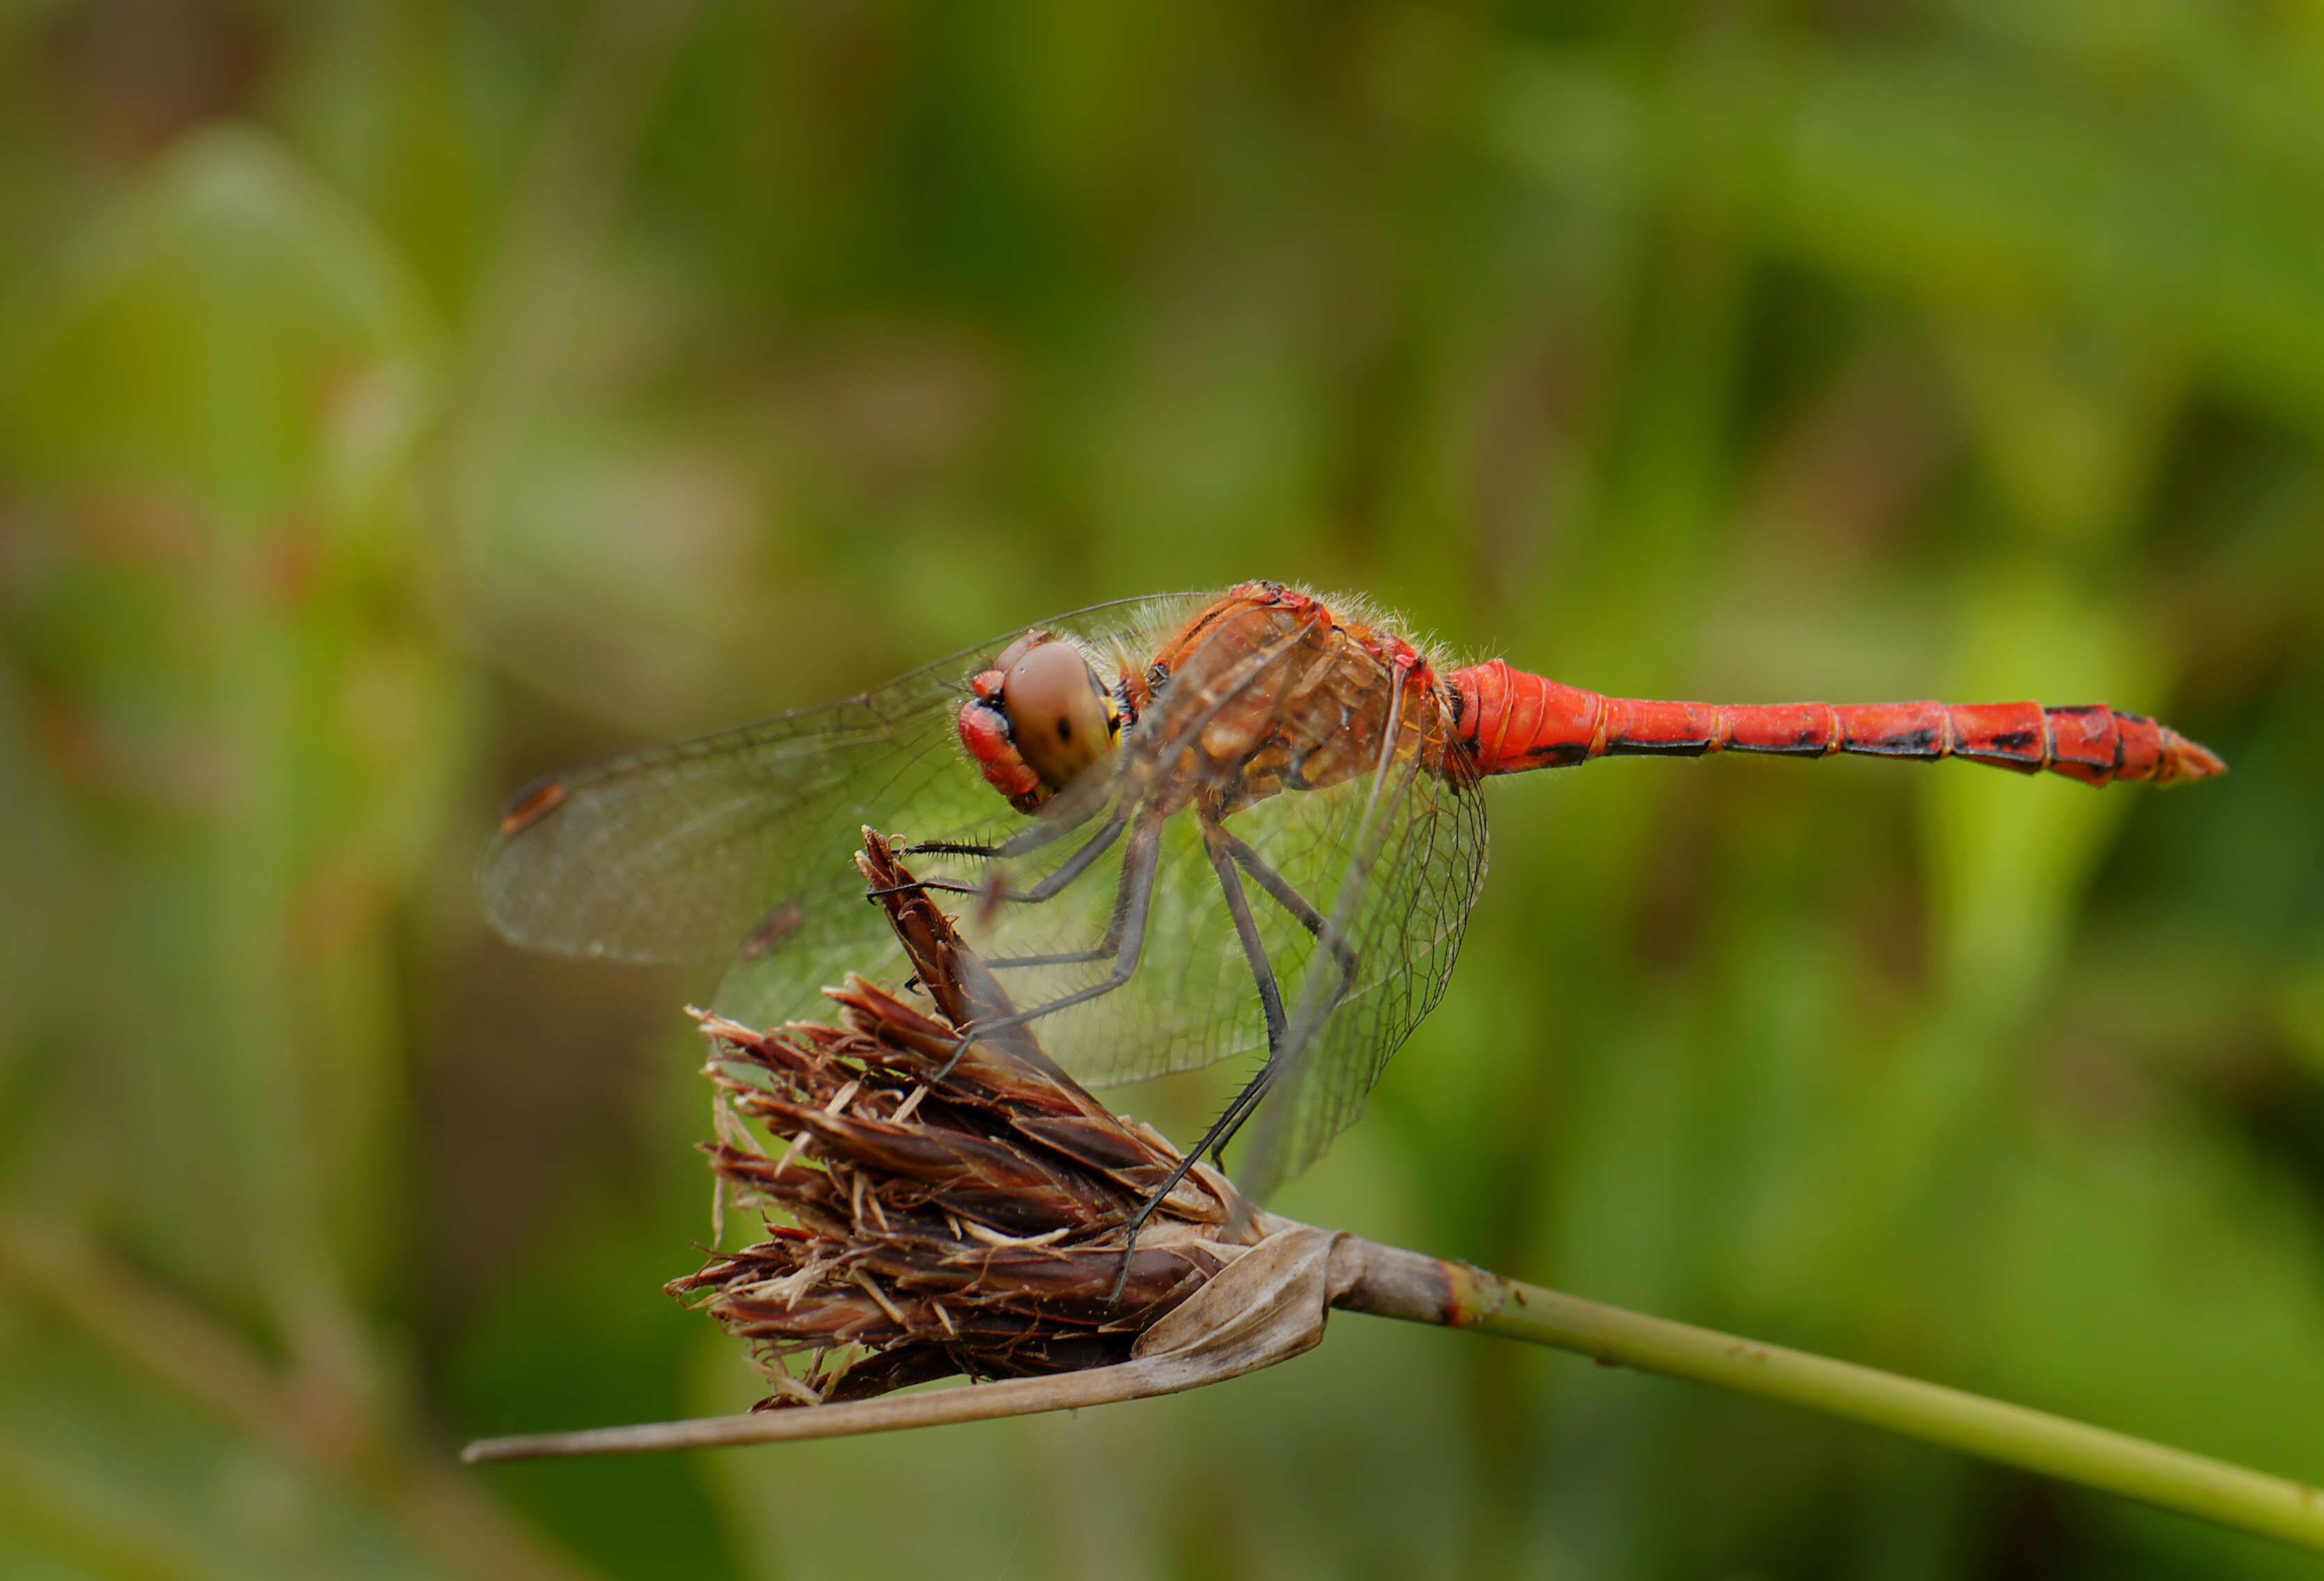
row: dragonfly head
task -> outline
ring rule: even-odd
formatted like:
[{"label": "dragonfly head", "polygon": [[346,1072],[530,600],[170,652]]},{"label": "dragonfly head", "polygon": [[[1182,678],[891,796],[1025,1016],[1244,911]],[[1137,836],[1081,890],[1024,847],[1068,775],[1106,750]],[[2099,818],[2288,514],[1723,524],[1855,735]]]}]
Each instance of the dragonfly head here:
[{"label": "dragonfly head", "polygon": [[1090,658],[1074,643],[1036,630],[1010,643],[989,667],[971,679],[972,698],[961,707],[957,727],[963,744],[988,780],[1019,811],[1030,813],[1114,750],[1123,724],[1122,707]]}]

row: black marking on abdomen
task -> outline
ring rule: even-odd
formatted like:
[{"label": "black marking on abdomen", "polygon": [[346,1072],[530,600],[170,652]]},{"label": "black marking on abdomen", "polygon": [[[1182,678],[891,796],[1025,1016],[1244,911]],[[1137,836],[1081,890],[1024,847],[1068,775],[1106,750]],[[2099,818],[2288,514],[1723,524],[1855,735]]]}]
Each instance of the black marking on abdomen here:
[{"label": "black marking on abdomen", "polygon": [[1849,740],[1845,750],[1857,754],[1924,757],[1938,755],[1938,734],[1932,727],[1923,727],[1904,734],[1878,738]]},{"label": "black marking on abdomen", "polygon": [[1554,742],[1529,748],[1522,756],[1530,763],[1539,766],[1575,766],[1587,761],[1589,754],[1588,744],[1584,743]]},{"label": "black marking on abdomen", "polygon": [[1709,738],[1694,738],[1685,740],[1664,742],[1644,742],[1633,741],[1609,742],[1606,749],[1606,755],[1701,756],[1711,748]]}]

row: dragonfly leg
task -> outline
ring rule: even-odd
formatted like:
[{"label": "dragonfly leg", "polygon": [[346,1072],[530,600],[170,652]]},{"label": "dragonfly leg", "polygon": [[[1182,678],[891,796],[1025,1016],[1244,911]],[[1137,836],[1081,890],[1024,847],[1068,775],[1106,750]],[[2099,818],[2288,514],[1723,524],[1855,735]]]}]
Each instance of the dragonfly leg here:
[{"label": "dragonfly leg", "polygon": [[1263,891],[1332,952],[1343,977],[1333,1002],[1353,987],[1359,963],[1354,948],[1294,886],[1247,844],[1220,826],[1216,836],[1227,854],[1257,883]]},{"label": "dragonfly leg", "polygon": [[899,855],[950,855],[1003,860],[1027,855],[1063,838],[1080,828],[1105,807],[1109,798],[1098,798],[1068,816],[1047,816],[998,842],[935,840],[899,844],[895,848]]},{"label": "dragonfly leg", "polygon": [[990,969],[1024,968],[1086,964],[1111,957],[1118,949],[1118,940],[1110,934],[1091,949],[1019,957],[990,958],[982,963]]},{"label": "dragonfly leg", "polygon": [[[1200,820],[1205,846],[1259,991],[1267,1026],[1268,1055],[1259,1069],[1142,1203],[1129,1224],[1122,1263],[1112,1296],[1117,1299],[1126,1281],[1136,1238],[1142,1226],[1205,1152],[1222,1167],[1223,1151],[1272,1086],[1279,1068],[1286,1024],[1277,981],[1260,938],[1237,868],[1243,865],[1291,915],[1321,938],[1324,920],[1293,887],[1210,815]],[[1354,957],[1343,941],[1334,941],[1343,976],[1342,994],[1354,977]]]},{"label": "dragonfly leg", "polygon": [[1271,1056],[1167,1174],[1160,1186],[1148,1197],[1130,1223],[1131,1238],[1205,1152],[1211,1153],[1213,1162],[1270,1089],[1277,1074],[1277,1058]]},{"label": "dragonfly leg", "polygon": [[[1106,829],[1038,884],[1021,894],[1001,896],[1007,901],[1035,903],[1050,899],[1086,869],[1125,828],[1129,814],[1125,811],[1108,822]],[[1021,968],[1086,964],[1113,957],[1119,949],[1127,913],[1118,905],[1106,931],[1096,945],[1089,949],[1027,956],[987,958],[983,965],[991,969]]]},{"label": "dragonfly leg", "polygon": [[1128,1223],[1121,1262],[1108,1300],[1117,1300],[1126,1283],[1138,1234],[1151,1216],[1171,1194],[1206,1151],[1218,1163],[1221,1153],[1270,1089],[1277,1073],[1279,1050],[1271,1050],[1268,1059],[1224,1110],[1148,1195]]},{"label": "dragonfly leg", "polygon": [[[1353,986],[1358,961],[1352,947],[1328,928],[1325,919],[1295,887],[1246,844],[1212,818],[1204,819],[1204,841],[1259,987],[1268,1021],[1269,1054],[1265,1063],[1154,1192],[1150,1193],[1130,1223],[1130,1240],[1133,1248],[1137,1231],[1204,1152],[1223,1168],[1223,1151],[1268,1092],[1279,1072],[1286,1024],[1277,983],[1260,942],[1234,866],[1240,866],[1288,913],[1331,950],[1342,973],[1334,1003]],[[1122,1278],[1126,1278],[1128,1264],[1126,1249]]]},{"label": "dragonfly leg", "polygon": [[1039,903],[1051,899],[1084,873],[1120,836],[1129,823],[1130,812],[1126,809],[1117,813],[1090,839],[1030,888],[1018,892],[1002,892],[1001,899],[1024,903]]},{"label": "dragonfly leg", "polygon": [[[1039,903],[1053,898],[1089,868],[1121,835],[1130,816],[1125,810],[1110,818],[1098,833],[1032,887],[1020,892],[991,890],[990,886],[941,879],[916,880],[885,889],[868,889],[866,897],[876,900],[886,894],[920,889],[991,898],[1015,903]],[[910,848],[933,854],[946,854],[936,844]],[[1001,846],[980,849],[979,854],[1001,854]],[[987,966],[1005,964],[988,960]]]},{"label": "dragonfly leg", "polygon": [[1201,827],[1206,851],[1257,986],[1266,1023],[1268,1047],[1270,1059],[1280,1049],[1286,1025],[1279,988],[1239,875],[1231,846],[1243,844],[1226,832],[1213,816],[1204,814]]},{"label": "dragonfly leg", "polygon": [[964,1033],[939,1080],[975,1040],[1088,1002],[1123,986],[1136,971],[1141,957],[1160,852],[1160,835],[1166,809],[1150,803],[1139,815],[1125,852],[1113,918],[1107,937],[1117,940],[1113,968],[1104,980],[1038,1005],[972,1025]]},{"label": "dragonfly leg", "polygon": [[[1120,1265],[1109,1300],[1117,1300],[1126,1283],[1139,1231],[1205,1153],[1222,1169],[1223,1151],[1272,1087],[1281,1068],[1285,1019],[1274,975],[1259,944],[1244,895],[1229,863],[1244,867],[1279,904],[1320,939],[1325,932],[1325,920],[1296,891],[1243,843],[1214,823],[1205,822],[1204,835],[1260,991],[1268,1027],[1268,1056],[1259,1070],[1145,1199],[1129,1222]],[[1343,974],[1335,999],[1345,994],[1354,981],[1357,957],[1342,938],[1327,941]]]}]

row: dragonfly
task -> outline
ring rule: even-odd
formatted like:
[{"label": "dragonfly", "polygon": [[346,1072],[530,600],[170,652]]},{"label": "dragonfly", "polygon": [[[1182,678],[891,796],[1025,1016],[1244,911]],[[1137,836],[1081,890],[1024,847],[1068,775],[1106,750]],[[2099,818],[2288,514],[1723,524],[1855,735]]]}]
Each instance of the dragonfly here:
[{"label": "dragonfly", "polygon": [[1369,604],[1262,580],[1216,592],[1121,601],[1039,622],[841,701],[540,779],[510,800],[479,869],[484,910],[512,941],[564,954],[642,962],[724,961],[712,1008],[757,1025],[807,1012],[817,986],[849,970],[900,972],[901,957],[851,857],[862,829],[889,830],[925,886],[963,897],[962,931],[1006,996],[980,1011],[963,1038],[1034,1025],[1049,1057],[1093,1086],[1114,1085],[1245,1055],[1256,1068],[1185,1159],[1213,1158],[1258,1114],[1236,1178],[1259,1199],[1314,1160],[1353,1120],[1389,1059],[1443,993],[1488,864],[1485,779],[1624,755],[1947,758],[2105,784],[2202,779],[2224,771],[2219,757],[2149,717],[2096,704],[1720,705],[1609,697],[1490,661],[1457,669]]}]

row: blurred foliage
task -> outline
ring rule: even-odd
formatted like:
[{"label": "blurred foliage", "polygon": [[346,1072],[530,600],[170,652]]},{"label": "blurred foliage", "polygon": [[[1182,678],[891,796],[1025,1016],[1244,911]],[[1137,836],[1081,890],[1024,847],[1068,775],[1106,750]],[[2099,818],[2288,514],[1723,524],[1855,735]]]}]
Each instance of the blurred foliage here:
[{"label": "blurred foliage", "polygon": [[[541,768],[839,693],[1055,608],[1261,574],[1373,592],[1447,641],[1602,689],[1734,697],[2031,696],[2152,709],[2229,758],[2227,780],[2170,795],[1864,763],[1624,762],[1495,789],[1496,866],[1452,992],[1287,1211],[1609,1299],[1952,1382],[2314,1481],[2324,1469],[2324,8],[2167,0],[1837,0],[1813,5],[1023,5],[8,0],[0,5],[0,1573],[30,1576],[1536,1574],[1568,1577],[2312,1575],[2269,1547],[1775,1409],[1434,1333],[1345,1320],[1314,1357],[1199,1396],[1062,1419],[669,1461],[454,1472],[461,1436],[733,1408],[753,1381],[717,1334],[658,1294],[707,1231],[684,979],[520,957],[475,922],[468,867],[500,794]],[[1185,1134],[1218,1086],[1185,1083],[1129,1097]]]}]

